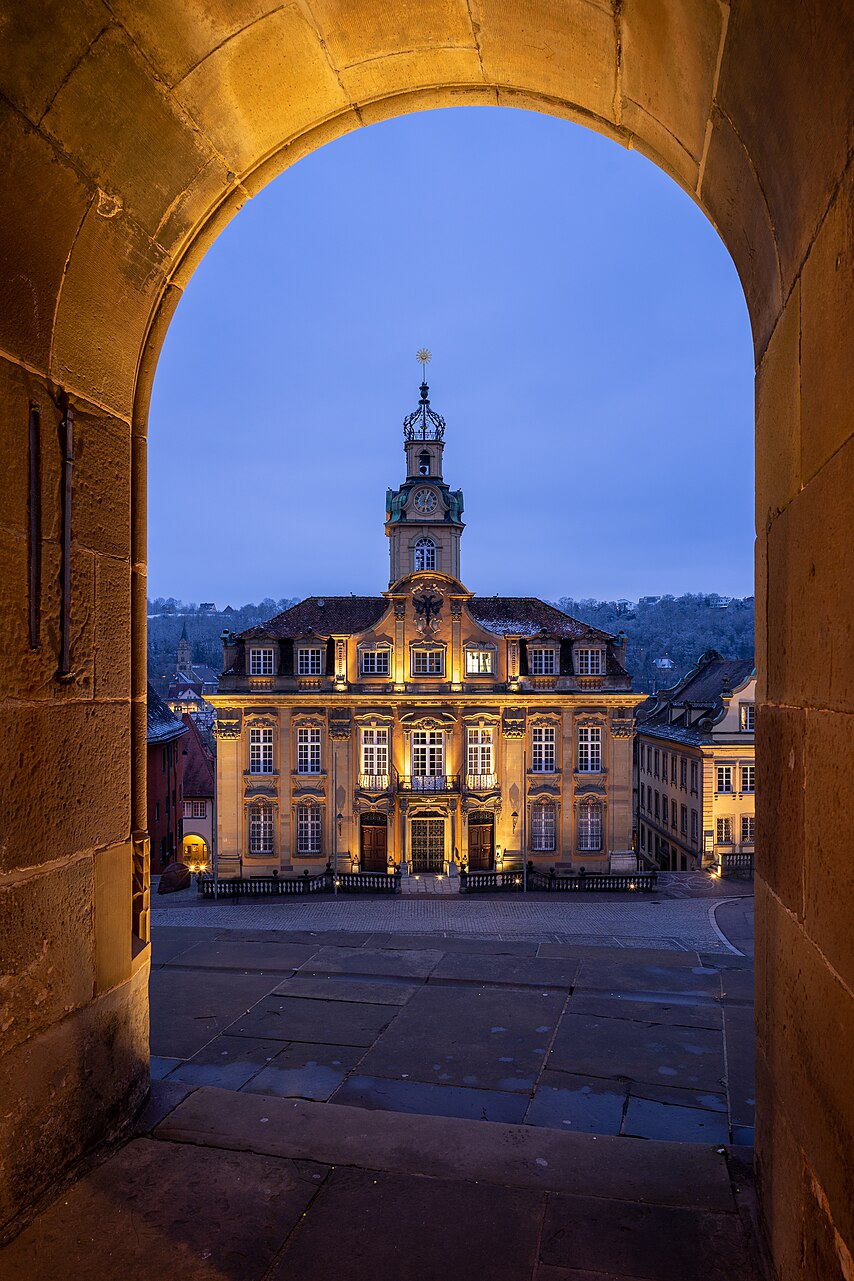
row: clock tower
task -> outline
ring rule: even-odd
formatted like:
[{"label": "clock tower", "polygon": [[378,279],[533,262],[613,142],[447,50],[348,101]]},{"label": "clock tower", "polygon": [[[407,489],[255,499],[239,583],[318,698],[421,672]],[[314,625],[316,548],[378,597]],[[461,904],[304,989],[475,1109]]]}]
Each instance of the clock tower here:
[{"label": "clock tower", "polygon": [[406,480],[397,490],[387,490],[385,528],[390,541],[390,585],[411,572],[435,570],[460,579],[460,539],[464,526],[462,521],[463,497],[461,490],[452,491],[443,479],[442,468],[444,444],[445,420],[431,408],[426,380],[420,386],[421,398],[417,409],[404,419],[404,447],[406,458]]}]

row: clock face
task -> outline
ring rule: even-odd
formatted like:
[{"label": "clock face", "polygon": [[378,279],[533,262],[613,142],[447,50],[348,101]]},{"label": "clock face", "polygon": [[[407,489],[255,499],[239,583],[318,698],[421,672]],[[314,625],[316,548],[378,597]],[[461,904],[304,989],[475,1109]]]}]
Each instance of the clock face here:
[{"label": "clock face", "polygon": [[423,513],[429,513],[433,511],[437,504],[437,498],[435,492],[430,489],[424,488],[416,491],[413,500],[413,505],[416,512]]}]

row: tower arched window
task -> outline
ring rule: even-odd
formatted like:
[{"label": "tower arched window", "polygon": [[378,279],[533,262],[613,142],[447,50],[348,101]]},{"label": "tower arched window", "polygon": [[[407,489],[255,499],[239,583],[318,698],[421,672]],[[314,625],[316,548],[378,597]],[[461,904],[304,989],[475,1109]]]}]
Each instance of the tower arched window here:
[{"label": "tower arched window", "polygon": [[416,572],[436,569],[436,544],[431,538],[419,538],[415,544],[414,549],[414,571]]},{"label": "tower arched window", "polygon": [[431,459],[429,451],[423,450],[419,456],[419,473],[423,476],[430,476]]}]

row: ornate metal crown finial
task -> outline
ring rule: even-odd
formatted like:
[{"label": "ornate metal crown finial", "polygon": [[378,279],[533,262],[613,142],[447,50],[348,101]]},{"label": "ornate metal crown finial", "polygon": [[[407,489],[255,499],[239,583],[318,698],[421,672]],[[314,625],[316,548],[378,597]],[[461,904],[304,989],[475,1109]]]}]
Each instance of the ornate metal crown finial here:
[{"label": "ornate metal crown finial", "polygon": [[432,358],[432,353],[426,348],[420,348],[415,355],[422,366],[423,379],[420,389],[421,397],[418,409],[404,418],[404,431],[405,439],[432,439],[439,440],[443,438],[445,429],[445,420],[431,409],[428,396],[429,388],[426,382],[426,366]]}]

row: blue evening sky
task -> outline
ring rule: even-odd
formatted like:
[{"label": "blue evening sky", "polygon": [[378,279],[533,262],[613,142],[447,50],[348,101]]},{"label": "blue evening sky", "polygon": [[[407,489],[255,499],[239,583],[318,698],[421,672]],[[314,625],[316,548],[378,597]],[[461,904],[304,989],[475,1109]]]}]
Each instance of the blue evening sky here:
[{"label": "blue evening sky", "polygon": [[567,121],[518,110],[479,107],[424,112],[359,130],[305,158],[246,205],[203,259],[176,313],[159,363],[151,411],[149,594],[234,604],[271,597],[380,592],[388,585],[388,552],[383,528],[385,489],[404,479],[401,420],[418,402],[420,346],[433,350],[429,376],[433,407],[447,419],[445,478],[465,494],[462,579],[476,593],[613,598],[692,591],[752,594],[752,350],[746,306],[733,264],[710,223],[681,189],[644,157]]}]

